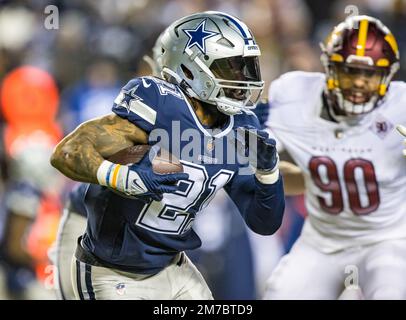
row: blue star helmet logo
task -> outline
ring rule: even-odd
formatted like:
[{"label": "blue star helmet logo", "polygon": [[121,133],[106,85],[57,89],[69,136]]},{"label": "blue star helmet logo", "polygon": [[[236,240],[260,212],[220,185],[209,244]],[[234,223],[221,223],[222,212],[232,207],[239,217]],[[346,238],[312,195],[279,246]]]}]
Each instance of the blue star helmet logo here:
[{"label": "blue star helmet logo", "polygon": [[201,52],[205,54],[206,52],[205,41],[209,38],[210,38],[219,34],[220,33],[211,31],[205,29],[206,21],[208,19],[204,19],[196,28],[197,29],[183,29],[183,31],[189,38],[185,48],[192,48],[193,46],[197,46],[201,51]]}]

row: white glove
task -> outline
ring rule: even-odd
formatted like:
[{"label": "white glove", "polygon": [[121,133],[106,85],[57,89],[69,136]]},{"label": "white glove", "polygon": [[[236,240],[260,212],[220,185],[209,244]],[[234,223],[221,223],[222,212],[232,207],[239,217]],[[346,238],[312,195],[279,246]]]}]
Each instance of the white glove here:
[{"label": "white glove", "polygon": [[[405,137],[406,137],[406,127],[405,127],[401,125],[397,125],[396,129],[397,129],[400,134]],[[403,154],[406,158],[406,140],[405,138],[404,143],[405,149],[403,150]]]},{"label": "white glove", "polygon": [[179,187],[176,183],[180,180],[188,180],[188,174],[184,173],[161,174],[157,174],[153,172],[148,152],[139,163],[128,166],[125,165],[115,164],[107,160],[103,161],[97,172],[97,177],[99,184],[121,192],[128,196],[134,197],[151,198],[156,201],[160,201],[163,197],[162,193],[175,193]]}]

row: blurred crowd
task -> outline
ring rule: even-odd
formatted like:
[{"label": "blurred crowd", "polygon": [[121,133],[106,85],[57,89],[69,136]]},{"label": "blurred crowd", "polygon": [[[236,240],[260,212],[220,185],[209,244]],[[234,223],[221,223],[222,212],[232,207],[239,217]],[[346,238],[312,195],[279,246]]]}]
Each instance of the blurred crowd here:
[{"label": "blurred crowd", "polygon": [[[168,24],[185,15],[200,11],[213,10],[223,11],[241,18],[251,28],[262,51],[261,70],[266,86],[282,73],[292,70],[321,71],[319,44],[333,27],[348,15],[367,14],[378,17],[393,31],[400,47],[401,57],[401,70],[396,77],[403,79],[406,72],[404,53],[406,46],[406,0],[235,0],[231,1],[209,0],[190,1],[186,0],[53,0],[0,0],[0,80],[1,134],[0,153],[1,166],[0,197],[0,299],[54,299],[52,272],[52,244],[55,239],[59,219],[67,193],[73,185],[50,167],[48,159],[56,142],[85,120],[108,113],[121,87],[132,77],[151,74],[151,69],[143,57],[149,55],[157,37]],[[216,299],[260,299],[264,282],[281,256],[288,251],[300,232],[305,214],[302,197],[288,197],[284,224],[276,236],[266,237],[255,235],[245,227],[233,204],[221,193],[198,219],[195,229],[204,242],[202,248],[189,254],[206,278]],[[50,28],[49,22],[50,14],[54,14]]]}]

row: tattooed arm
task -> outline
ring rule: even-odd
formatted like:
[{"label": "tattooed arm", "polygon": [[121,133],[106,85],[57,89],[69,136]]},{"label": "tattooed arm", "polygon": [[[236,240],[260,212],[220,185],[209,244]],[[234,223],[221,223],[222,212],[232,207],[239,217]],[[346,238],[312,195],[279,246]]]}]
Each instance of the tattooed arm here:
[{"label": "tattooed arm", "polygon": [[145,144],[149,141],[147,133],[128,121],[114,114],[112,114],[85,122],[79,126],[56,146],[51,158],[51,164],[65,175],[74,180],[83,182],[98,183],[97,176],[97,171],[104,159],[124,148],[137,144]]}]

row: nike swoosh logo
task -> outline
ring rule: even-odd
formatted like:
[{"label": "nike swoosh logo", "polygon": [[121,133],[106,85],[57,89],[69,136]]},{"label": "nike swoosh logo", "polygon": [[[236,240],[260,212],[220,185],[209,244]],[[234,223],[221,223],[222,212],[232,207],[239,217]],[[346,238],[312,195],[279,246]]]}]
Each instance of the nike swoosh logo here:
[{"label": "nike swoosh logo", "polygon": [[133,182],[133,186],[137,188],[140,193],[145,193],[146,191],[143,186],[139,185],[141,184],[138,184],[137,180],[139,179],[134,179]]},{"label": "nike swoosh logo", "polygon": [[147,88],[151,86],[151,83],[147,83],[145,79],[143,78],[141,78],[142,82],[144,87]]}]

